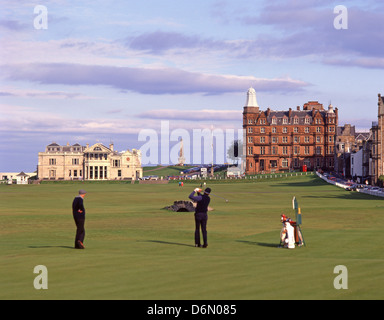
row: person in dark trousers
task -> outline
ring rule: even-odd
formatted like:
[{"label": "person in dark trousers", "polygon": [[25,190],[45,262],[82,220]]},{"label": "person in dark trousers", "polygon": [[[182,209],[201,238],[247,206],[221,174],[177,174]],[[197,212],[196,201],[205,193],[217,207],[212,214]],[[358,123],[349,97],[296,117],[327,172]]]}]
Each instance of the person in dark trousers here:
[{"label": "person in dark trousers", "polygon": [[83,249],[85,248],[84,244],[85,232],[84,224],[85,226],[85,217],[84,198],[86,194],[86,191],[82,190],[80,190],[78,196],[73,200],[72,207],[73,215],[74,219],[77,229],[76,231],[75,246],[76,249]]},{"label": "person in dark trousers", "polygon": [[[189,196],[189,198],[197,203],[195,211],[195,247],[201,247],[200,236],[200,227],[201,227],[203,238],[203,248],[207,248],[208,244],[207,239],[207,234],[208,208],[210,201],[209,195],[211,191],[211,188],[206,188],[203,194],[200,193],[201,189],[196,188]],[[197,196],[194,195],[197,193]]]}]

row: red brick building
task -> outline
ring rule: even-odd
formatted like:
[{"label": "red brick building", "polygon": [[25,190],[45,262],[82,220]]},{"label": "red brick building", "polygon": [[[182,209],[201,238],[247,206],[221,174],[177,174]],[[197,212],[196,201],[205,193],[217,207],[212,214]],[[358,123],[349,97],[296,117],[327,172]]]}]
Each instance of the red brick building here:
[{"label": "red brick building", "polygon": [[246,174],[254,174],[265,172],[279,172],[293,170],[302,170],[305,165],[308,171],[320,168],[329,171],[333,171],[335,163],[335,146],[338,122],[338,109],[333,110],[333,105],[329,105],[328,110],[324,109],[323,105],[316,101],[305,103],[301,111],[299,106],[294,110],[276,111],[269,108],[264,111],[260,110],[256,98],[256,93],[254,89],[250,88],[247,95],[247,100],[243,114],[243,127],[246,133]]}]

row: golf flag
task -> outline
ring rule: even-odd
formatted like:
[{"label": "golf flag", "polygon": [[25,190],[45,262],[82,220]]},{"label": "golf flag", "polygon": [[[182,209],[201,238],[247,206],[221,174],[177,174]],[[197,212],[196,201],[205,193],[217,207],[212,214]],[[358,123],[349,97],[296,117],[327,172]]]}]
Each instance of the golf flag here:
[{"label": "golf flag", "polygon": [[298,208],[298,203],[295,196],[294,196],[292,201],[293,209],[296,211]]},{"label": "golf flag", "polygon": [[296,223],[297,225],[301,225],[302,223],[301,209],[299,207],[298,210],[296,217]]},{"label": "golf flag", "polygon": [[297,225],[301,225],[302,223],[301,209],[300,208],[298,204],[298,202],[296,198],[297,197],[293,197],[292,203],[293,207],[294,211],[295,209],[296,223]]},{"label": "golf flag", "polygon": [[299,246],[306,245],[304,240],[300,226],[302,223],[302,221],[301,208],[300,208],[297,200],[296,197],[293,197],[292,204],[293,208],[295,211],[296,219],[295,232],[296,242],[297,242]]}]

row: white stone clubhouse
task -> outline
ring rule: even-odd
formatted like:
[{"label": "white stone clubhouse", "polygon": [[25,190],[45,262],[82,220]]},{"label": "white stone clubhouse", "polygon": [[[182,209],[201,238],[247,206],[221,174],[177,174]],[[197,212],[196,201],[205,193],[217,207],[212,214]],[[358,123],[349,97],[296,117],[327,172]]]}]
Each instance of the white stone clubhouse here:
[{"label": "white stone clubhouse", "polygon": [[143,171],[141,163],[141,151],[136,149],[119,152],[115,151],[112,143],[107,147],[101,143],[97,143],[91,146],[82,146],[78,144],[62,146],[56,143],[52,143],[46,147],[45,152],[39,152],[38,157],[38,179],[43,180],[137,180],[143,176]]}]

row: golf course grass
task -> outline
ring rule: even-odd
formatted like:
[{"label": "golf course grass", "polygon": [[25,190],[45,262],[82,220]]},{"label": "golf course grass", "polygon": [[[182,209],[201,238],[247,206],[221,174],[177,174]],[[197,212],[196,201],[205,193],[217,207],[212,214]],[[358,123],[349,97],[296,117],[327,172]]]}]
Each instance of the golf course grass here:
[{"label": "golf course grass", "polygon": [[148,176],[155,175],[159,177],[175,176],[179,176],[183,171],[193,167],[189,166],[157,166],[155,167],[144,167],[143,170],[143,174],[144,176]]},{"label": "golf course grass", "polygon": [[[187,200],[189,194],[197,185],[191,182],[179,187],[176,183],[165,185],[155,185],[115,183],[50,183],[38,185],[0,185],[0,299],[92,299],[201,300],[308,299],[384,299],[383,244],[384,204],[382,199],[354,192],[349,192],[327,184],[315,176],[307,176],[242,183],[208,184],[214,193],[229,199],[228,203],[218,197],[212,197],[208,223],[208,249],[194,248],[194,213],[176,213],[162,209],[177,200]],[[292,250],[277,248],[281,225],[279,216],[283,213],[294,218],[291,201],[295,195],[303,215],[302,229],[306,246]],[[79,189],[86,189],[85,206],[87,212],[85,250],[74,250],[75,225],[72,217],[71,204]],[[33,283],[36,276],[33,271],[38,264],[48,268],[48,290],[35,290]],[[334,267],[344,265],[348,271],[348,290],[334,289]]]}]

